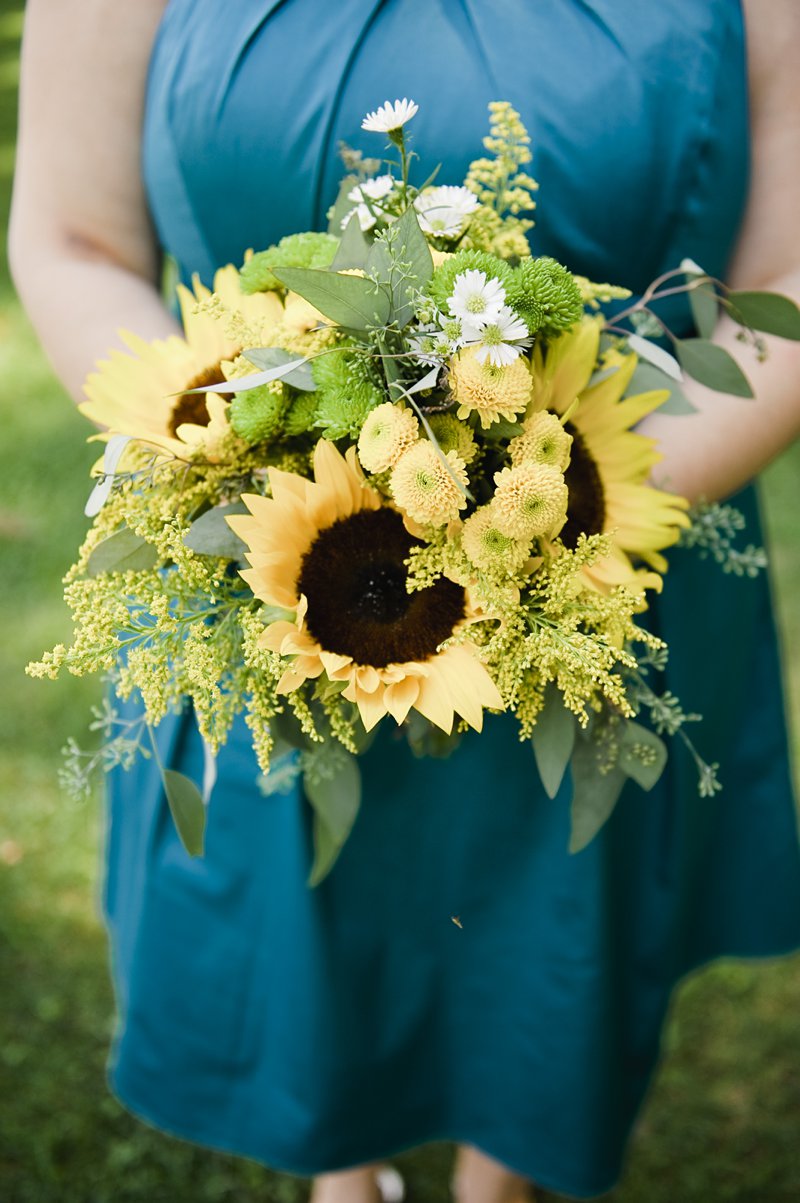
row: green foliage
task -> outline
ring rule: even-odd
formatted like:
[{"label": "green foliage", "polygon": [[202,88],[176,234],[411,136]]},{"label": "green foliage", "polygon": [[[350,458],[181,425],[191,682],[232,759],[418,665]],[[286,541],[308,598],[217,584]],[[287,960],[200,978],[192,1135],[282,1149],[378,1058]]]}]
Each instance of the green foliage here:
[{"label": "green foliage", "polygon": [[567,709],[557,688],[551,683],[546,690],[544,704],[532,732],[531,740],[537,766],[544,789],[550,798],[556,797],[574,749],[576,728],[575,716]]},{"label": "green foliage", "polygon": [[283,282],[270,270],[278,266],[291,268],[320,269],[327,268],[331,263],[337,250],[339,240],[328,233],[304,232],[286,236],[271,248],[256,253],[241,267],[240,276],[242,291],[247,294],[280,289]]},{"label": "green foliage", "polygon": [[227,519],[234,515],[248,512],[243,502],[234,502],[229,504],[212,507],[193,521],[184,538],[184,544],[193,551],[201,555],[217,556],[230,560],[244,560],[246,545],[234,532],[228,524]]},{"label": "green foliage", "polygon": [[390,291],[386,288],[376,286],[374,282],[367,278],[324,271],[281,267],[275,271],[283,284],[304,298],[331,321],[348,330],[361,333],[385,326],[390,320],[392,307]]},{"label": "green foliage", "polygon": [[759,331],[793,340],[800,340],[800,310],[795,302],[789,298],[775,293],[752,291],[729,291],[725,299],[726,308],[736,320]]},{"label": "green foliage", "polygon": [[677,357],[683,370],[689,375],[705,386],[714,390],[746,398],[752,398],[754,394],[746,377],[730,354],[723,348],[702,338],[675,339],[675,348]]},{"label": "green foliage", "polygon": [[206,810],[201,794],[194,782],[179,772],[168,768],[161,768],[163,786],[171,814],[181,841],[188,854],[193,857],[203,856]]},{"label": "green foliage", "polygon": [[735,545],[740,533],[746,529],[746,521],[742,513],[735,507],[728,504],[700,501],[690,509],[691,526],[681,531],[680,542],[683,546],[697,549],[701,558],[710,557],[721,566],[724,572],[739,576],[755,577],[766,568],[767,558],[764,548],[749,544],[741,550]]},{"label": "green foliage", "polygon": [[105,573],[131,571],[149,569],[155,565],[158,557],[154,548],[144,539],[125,526],[103,539],[94,548],[88,560],[87,567],[88,575],[95,576]]},{"label": "green foliage", "polygon": [[314,809],[314,861],[308,881],[310,887],[318,885],[331,870],[348,836],[359,810],[361,799],[361,776],[357,758],[335,743],[327,743],[302,754],[303,782],[305,793]]}]

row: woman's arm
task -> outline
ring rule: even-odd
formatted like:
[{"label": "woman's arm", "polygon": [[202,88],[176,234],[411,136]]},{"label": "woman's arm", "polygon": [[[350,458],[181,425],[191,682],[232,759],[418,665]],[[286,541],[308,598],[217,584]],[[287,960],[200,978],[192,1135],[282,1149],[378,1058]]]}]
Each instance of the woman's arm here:
[{"label": "woman's arm", "polygon": [[[800,5],[797,0],[745,0],[749,55],[753,165],[751,189],[743,227],[727,282],[736,288],[765,289],[784,293],[800,303],[800,71]],[[639,428],[659,441],[665,458],[655,471],[656,482],[692,498],[720,499],[742,486],[800,434],[800,343],[767,337],[769,353],[766,363],[758,364],[754,354],[735,339],[737,328],[729,319],[721,319],[714,339],[738,360],[754,388],[756,400],[722,396],[691,381],[686,392],[699,411],[688,416],[651,415]]]},{"label": "woman's arm", "polygon": [[9,237],[9,255],[14,282],[55,369],[74,397],[80,399],[82,382],[95,361],[116,343],[119,327],[129,328],[146,338],[162,336],[176,327],[159,298],[157,249],[149,221],[141,177],[140,150],[145,81],[152,43],[166,0],[134,0],[129,4],[105,0],[28,0],[23,44],[18,154]]}]

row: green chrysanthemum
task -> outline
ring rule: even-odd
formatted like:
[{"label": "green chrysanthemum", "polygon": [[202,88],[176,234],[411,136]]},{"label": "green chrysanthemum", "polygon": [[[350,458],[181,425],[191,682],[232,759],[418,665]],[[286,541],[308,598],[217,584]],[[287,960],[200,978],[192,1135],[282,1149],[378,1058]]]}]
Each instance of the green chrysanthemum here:
[{"label": "green chrysanthemum", "polygon": [[465,464],[470,464],[475,458],[478,452],[478,448],[472,432],[468,425],[451,414],[434,415],[429,419],[430,425],[442,451],[446,455],[451,451],[455,451]]},{"label": "green chrysanthemum", "polygon": [[315,425],[331,441],[347,436],[356,439],[369,413],[385,401],[385,395],[370,359],[356,350],[342,349],[318,357],[313,362],[312,369],[317,391],[317,414]]},{"label": "green chrysanthemum", "polygon": [[500,529],[494,507],[490,504],[477,509],[464,523],[462,538],[463,551],[474,566],[480,571],[492,576],[501,577],[512,575],[521,568],[530,555],[530,540],[511,536]]},{"label": "green chrysanthemum", "polygon": [[280,266],[319,269],[327,268],[333,260],[338,246],[338,239],[326,233],[306,232],[286,236],[278,244],[251,256],[244,264],[240,272],[241,290],[246,294],[268,291],[283,287],[278,279],[272,273],[271,268]]},{"label": "green chrysanthemum", "polygon": [[468,270],[478,270],[483,272],[489,277],[497,277],[506,287],[512,278],[512,269],[504,261],[489,253],[477,250],[460,251],[449,257],[435,270],[427,286],[427,293],[441,310],[447,311],[447,302],[452,294],[455,280],[458,275]]},{"label": "green chrysanthemum", "polygon": [[314,428],[318,414],[318,394],[314,392],[300,392],[294,396],[284,418],[284,431],[288,437],[301,435],[310,431]]},{"label": "green chrysanthemum", "polygon": [[278,382],[259,386],[235,395],[231,402],[229,414],[230,425],[236,434],[250,445],[275,438],[283,429],[283,418],[287,408],[286,389]]},{"label": "green chrysanthemum", "polygon": [[581,293],[571,273],[554,259],[547,257],[526,259],[513,270],[507,289],[507,302],[527,323],[531,334],[540,331],[547,335],[555,335],[567,329],[580,320],[583,314],[583,302]]}]

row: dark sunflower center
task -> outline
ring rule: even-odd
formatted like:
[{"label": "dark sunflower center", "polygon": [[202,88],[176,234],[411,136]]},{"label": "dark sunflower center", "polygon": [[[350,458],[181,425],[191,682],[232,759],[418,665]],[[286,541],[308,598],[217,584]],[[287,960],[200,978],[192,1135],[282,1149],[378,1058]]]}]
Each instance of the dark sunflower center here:
[{"label": "dark sunflower center", "polygon": [[[210,421],[204,393],[192,393],[188,391],[197,388],[205,388],[225,382],[225,377],[221,369],[221,365],[218,363],[205,369],[189,381],[186,387],[187,391],[177,398],[169,423],[169,433],[175,438],[179,426],[188,423],[206,427]],[[232,394],[221,394],[224,400],[230,400]]]},{"label": "dark sunflower center", "polygon": [[572,437],[571,459],[564,478],[568,489],[568,518],[560,534],[565,546],[571,549],[576,548],[580,534],[600,534],[605,528],[606,512],[605,495],[601,476],[595,460],[590,453],[583,438],[571,422],[567,422],[565,428]]},{"label": "dark sunflower center", "polygon": [[309,632],[324,650],[352,657],[354,663],[382,668],[390,664],[428,660],[464,617],[464,588],[442,578],[429,588],[410,594],[406,590],[406,560],[417,541],[408,534],[398,513],[386,508],[373,511],[360,511],[319,532],[302,562],[297,588],[309,601],[306,621]]}]

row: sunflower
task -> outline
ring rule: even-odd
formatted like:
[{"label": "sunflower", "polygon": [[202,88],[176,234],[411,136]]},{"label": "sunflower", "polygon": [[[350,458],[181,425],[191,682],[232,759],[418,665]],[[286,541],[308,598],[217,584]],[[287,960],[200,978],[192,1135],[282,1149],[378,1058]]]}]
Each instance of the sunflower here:
[{"label": "sunflower", "polygon": [[[188,449],[204,448],[210,455],[229,429],[226,417],[227,402],[223,394],[190,393],[191,389],[223,383],[226,378],[223,366],[239,354],[242,346],[226,332],[224,320],[209,312],[197,312],[198,303],[208,300],[213,294],[195,278],[191,290],[179,284],[178,291],[184,334],[148,342],[126,331],[120,334],[131,354],[114,349],[89,377],[84,388],[88,400],[78,406],[83,414],[110,433],[125,434],[183,457]],[[230,264],[215,274],[213,291],[226,311],[240,314],[257,339],[283,317],[283,306],[274,294],[245,295],[240,291],[238,271]]]},{"label": "sunflower", "polygon": [[[687,501],[676,495],[656,489],[646,483],[654,465],[662,459],[654,440],[633,432],[633,427],[668,398],[667,391],[651,391],[622,399],[637,363],[636,355],[607,352],[602,364],[612,370],[591,386],[589,382],[597,364],[602,319],[590,316],[555,340],[534,350],[532,366],[533,414],[547,409],[563,416],[578,401],[564,429],[572,436],[569,463],[564,473],[569,495],[567,520],[559,535],[566,546],[574,549],[581,534],[611,533],[613,540],[611,553],[584,571],[593,584],[603,590],[620,585],[660,590],[667,562],[660,550],[677,542],[681,528],[688,526]],[[653,571],[634,567],[634,560],[643,560]]]},{"label": "sunflower", "polygon": [[473,614],[464,588],[442,577],[426,589],[408,593],[406,559],[418,541],[407,531],[401,515],[366,484],[352,446],[345,459],[330,441],[320,439],[314,453],[314,481],[273,468],[269,470],[272,498],[244,495],[250,515],[230,517],[227,522],[248,545],[251,568],[241,573],[257,597],[269,604],[295,611],[294,619],[273,622],[263,631],[262,644],[289,660],[277,690],[289,694],[308,680],[326,675],[332,681],[344,683],[343,697],[357,705],[364,727],[369,731],[386,713],[402,724],[412,707],[449,734],[456,714],[480,731],[485,707],[502,710],[503,700],[472,644],[461,642],[439,649]]}]

